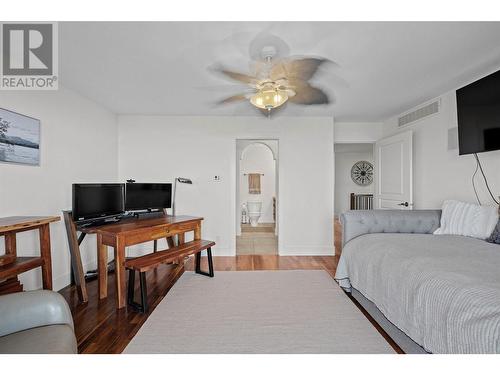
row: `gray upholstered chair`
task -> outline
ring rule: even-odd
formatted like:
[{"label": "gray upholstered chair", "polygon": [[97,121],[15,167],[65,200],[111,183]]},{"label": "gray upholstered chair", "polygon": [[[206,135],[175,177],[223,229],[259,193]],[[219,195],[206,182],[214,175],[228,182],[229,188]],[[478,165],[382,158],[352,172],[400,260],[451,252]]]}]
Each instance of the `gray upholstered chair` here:
[{"label": "gray upholstered chair", "polygon": [[60,294],[50,291],[42,290],[17,293],[0,296],[0,353],[8,354],[49,354],[53,353],[68,354],[77,354],[77,346],[71,313],[65,300]]}]

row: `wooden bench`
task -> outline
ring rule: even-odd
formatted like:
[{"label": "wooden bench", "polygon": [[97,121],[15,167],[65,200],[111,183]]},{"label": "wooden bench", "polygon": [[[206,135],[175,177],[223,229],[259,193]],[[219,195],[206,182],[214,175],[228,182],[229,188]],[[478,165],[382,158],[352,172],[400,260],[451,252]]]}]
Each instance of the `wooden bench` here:
[{"label": "wooden bench", "polygon": [[[195,240],[178,245],[170,249],[159,251],[142,256],[126,260],[125,263],[125,268],[129,270],[128,300],[128,304],[144,313],[148,310],[147,299],[147,295],[146,272],[156,268],[161,264],[172,263],[172,262],[181,261],[186,257],[195,254],[195,272],[210,277],[214,276],[211,248],[216,242],[205,240]],[[134,302],[135,274],[136,270],[140,274],[141,304]],[[208,272],[201,271],[201,251],[207,250],[208,264]]]}]

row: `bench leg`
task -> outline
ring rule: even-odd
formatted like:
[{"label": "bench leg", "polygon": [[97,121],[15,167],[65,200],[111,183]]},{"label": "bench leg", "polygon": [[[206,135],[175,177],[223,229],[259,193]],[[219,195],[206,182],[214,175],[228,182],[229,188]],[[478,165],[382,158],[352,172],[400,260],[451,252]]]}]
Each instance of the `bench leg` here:
[{"label": "bench leg", "polygon": [[148,312],[147,298],[147,294],[146,273],[141,271],[140,276],[141,300],[141,304],[135,302],[134,293],[135,295],[135,271],[130,268],[129,273],[128,297],[127,300],[129,305],[136,310],[143,312]]},{"label": "bench leg", "polygon": [[201,252],[196,253],[195,258],[195,272],[199,274],[211,277],[214,277],[213,261],[212,258],[211,248],[207,248],[207,254],[208,266],[209,270],[208,272],[202,271],[201,270]]},{"label": "bench leg", "polygon": [[195,254],[195,271],[196,273],[200,273],[201,269],[200,265],[201,259],[201,252],[199,252]]},{"label": "bench leg", "polygon": [[132,306],[134,305],[134,299],[135,279],[135,271],[131,269],[129,269],[129,273],[128,290],[128,304]]},{"label": "bench leg", "polygon": [[148,310],[147,297],[147,289],[146,276],[146,272],[141,272],[140,275],[141,298],[142,308],[142,312],[147,312]]},{"label": "bench leg", "polygon": [[208,248],[207,251],[208,264],[209,270],[209,275],[210,277],[214,277],[214,272],[212,256],[211,248]]}]

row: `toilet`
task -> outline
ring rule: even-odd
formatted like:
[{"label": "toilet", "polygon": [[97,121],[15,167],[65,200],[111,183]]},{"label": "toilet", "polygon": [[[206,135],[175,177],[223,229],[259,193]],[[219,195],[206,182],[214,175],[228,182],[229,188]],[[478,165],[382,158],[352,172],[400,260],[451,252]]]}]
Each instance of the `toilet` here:
[{"label": "toilet", "polygon": [[254,201],[256,202],[252,202],[248,201],[247,204],[248,216],[250,220],[250,223],[252,227],[257,227],[259,218],[261,217],[262,202]]}]

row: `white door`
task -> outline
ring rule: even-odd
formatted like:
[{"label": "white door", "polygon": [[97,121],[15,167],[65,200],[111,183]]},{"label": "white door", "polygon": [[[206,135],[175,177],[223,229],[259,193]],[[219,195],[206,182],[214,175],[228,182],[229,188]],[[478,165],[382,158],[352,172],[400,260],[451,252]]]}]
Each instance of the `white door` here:
[{"label": "white door", "polygon": [[375,143],[375,169],[374,173],[376,185],[375,186],[375,208],[382,209],[412,209],[413,205],[413,183],[412,178],[413,174],[412,165],[412,131],[407,131],[381,140]]}]

